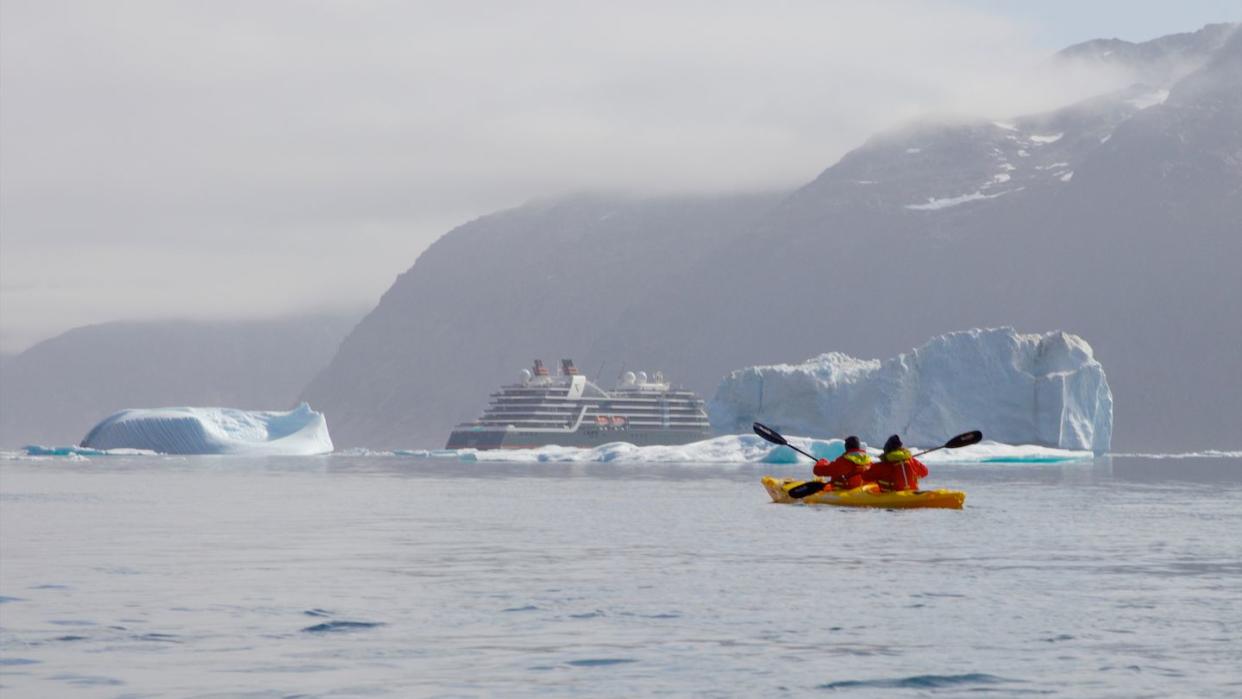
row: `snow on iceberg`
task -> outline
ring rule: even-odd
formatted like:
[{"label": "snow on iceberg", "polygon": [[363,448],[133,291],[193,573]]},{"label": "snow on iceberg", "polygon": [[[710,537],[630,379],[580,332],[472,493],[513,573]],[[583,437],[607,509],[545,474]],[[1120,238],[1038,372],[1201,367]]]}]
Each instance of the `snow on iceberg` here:
[{"label": "snow on iceberg", "polygon": [[94,427],[81,442],[80,447],[104,450],[123,448],[147,450],[167,454],[300,455],[329,454],[333,449],[324,416],[302,403],[291,411],[251,411],[228,408],[201,408],[189,407],[123,410],[108,417]]},{"label": "snow on iceberg", "polygon": [[1018,334],[1011,327],[950,333],[933,339],[913,351],[887,360],[863,360],[832,352],[796,365],[759,366],[735,371],[723,379],[708,409],[713,428],[722,432],[741,432],[757,420],[793,434],[836,435],[858,434],[867,443],[881,444],[889,434],[900,433],[908,444],[931,447],[964,430],[980,429],[988,439],[1009,444],[1026,444],[1103,453],[1109,449],[1112,430],[1112,396],[1102,367],[1086,341],[1069,333]]}]

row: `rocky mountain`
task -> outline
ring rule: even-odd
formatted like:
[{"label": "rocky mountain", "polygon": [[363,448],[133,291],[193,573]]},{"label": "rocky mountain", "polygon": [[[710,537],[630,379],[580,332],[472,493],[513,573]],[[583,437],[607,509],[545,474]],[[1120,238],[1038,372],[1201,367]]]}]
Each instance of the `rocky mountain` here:
[{"label": "rocky mountain", "polygon": [[[564,198],[495,214],[459,227],[428,249],[396,283],[302,396],[327,414],[337,446],[440,446],[454,422],[475,416],[497,384],[510,380],[533,357],[572,356],[591,375],[603,364],[604,383],[624,367],[655,369],[709,396],[725,373],[744,366],[802,360],[830,350],[867,358],[889,356],[948,330],[1011,325],[1022,331],[1066,330],[1088,339],[1107,372],[1115,399],[1114,450],[1236,446],[1242,413],[1242,319],[1234,307],[1242,295],[1242,75],[1242,34],[1227,26],[1199,32],[1203,55],[1189,72],[1147,73],[1152,81],[1046,113],[1011,119],[921,123],[877,135],[795,192],[769,195],[639,200],[600,196]],[[1169,53],[1188,40],[1168,38],[1133,46],[1135,55]]]},{"label": "rocky mountain", "polygon": [[121,409],[169,406],[217,406],[288,409],[296,405],[299,392],[328,362],[358,319],[351,315],[321,315],[275,320],[235,322],[114,322],[75,329],[36,345],[0,364],[0,446],[11,448],[29,444],[75,445],[97,421]]},{"label": "rocky mountain", "polygon": [[1229,23],[1209,24],[1198,31],[1167,35],[1150,41],[1136,43],[1119,39],[1096,39],[1071,46],[1059,52],[1054,58],[1054,62],[1065,63],[1079,62],[1118,69],[1128,76],[1132,82],[1155,84],[1168,84],[1205,65],[1230,38],[1237,25]]}]

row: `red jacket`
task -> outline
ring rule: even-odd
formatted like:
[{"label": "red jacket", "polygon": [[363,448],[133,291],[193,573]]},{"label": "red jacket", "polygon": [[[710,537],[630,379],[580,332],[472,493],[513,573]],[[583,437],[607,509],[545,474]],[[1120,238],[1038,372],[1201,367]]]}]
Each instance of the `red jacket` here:
[{"label": "red jacket", "polygon": [[919,490],[919,478],[927,476],[929,472],[926,466],[915,458],[907,451],[903,449],[894,452],[886,453],[882,459],[873,464],[864,477],[864,481],[877,483],[882,491]]},{"label": "red jacket", "polygon": [[848,451],[840,457],[831,462],[821,458],[815,465],[813,471],[816,476],[830,478],[832,486],[837,489],[849,489],[858,487],[864,484],[864,474],[872,467],[870,457],[862,449]]}]

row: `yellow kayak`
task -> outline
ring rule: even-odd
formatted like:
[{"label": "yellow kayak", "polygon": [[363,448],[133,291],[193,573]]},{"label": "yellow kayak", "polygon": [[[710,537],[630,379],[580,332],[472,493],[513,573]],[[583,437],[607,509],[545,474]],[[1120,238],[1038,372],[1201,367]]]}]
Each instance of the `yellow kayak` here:
[{"label": "yellow kayak", "polygon": [[855,489],[840,491],[822,491],[798,500],[788,496],[789,489],[807,481],[786,478],[782,479],[770,476],[764,476],[762,482],[774,502],[786,504],[802,503],[854,507],[891,508],[895,509],[922,508],[962,509],[966,493],[947,489],[892,492],[879,492],[876,484],[868,484]]}]

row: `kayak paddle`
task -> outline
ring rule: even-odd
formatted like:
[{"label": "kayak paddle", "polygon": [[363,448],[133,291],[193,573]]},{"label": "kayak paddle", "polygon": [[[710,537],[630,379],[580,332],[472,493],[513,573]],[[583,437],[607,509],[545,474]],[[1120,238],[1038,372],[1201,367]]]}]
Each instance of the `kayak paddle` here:
[{"label": "kayak paddle", "polygon": [[[786,446],[818,463],[818,458],[789,443],[784,437],[774,430],[758,422],[754,422],[752,426],[754,432],[767,441],[782,446]],[[795,499],[800,499],[821,491],[825,487],[826,483],[819,481],[811,480],[800,484],[789,489],[786,494]]]},{"label": "kayak paddle", "polygon": [[981,431],[976,430],[969,432],[960,434],[950,439],[942,446],[927,450],[914,455],[916,457],[942,449],[955,449],[975,444],[981,441],[983,436]]},{"label": "kayak paddle", "polygon": [[[955,449],[975,444],[981,441],[983,436],[981,431],[975,430],[955,436],[947,441],[944,445],[915,454],[914,457],[921,456],[942,449]],[[790,444],[783,436],[761,423],[755,422],[753,426],[754,432],[769,442],[789,447],[811,459],[818,461],[816,457]],[[819,481],[807,481],[791,488],[787,492],[789,496],[795,499],[801,499],[823,490],[827,483]]]},{"label": "kayak paddle", "polygon": [[818,458],[789,443],[785,438],[774,430],[758,422],[754,422],[752,426],[755,433],[767,441],[778,445],[787,446],[797,452],[818,462]]}]

